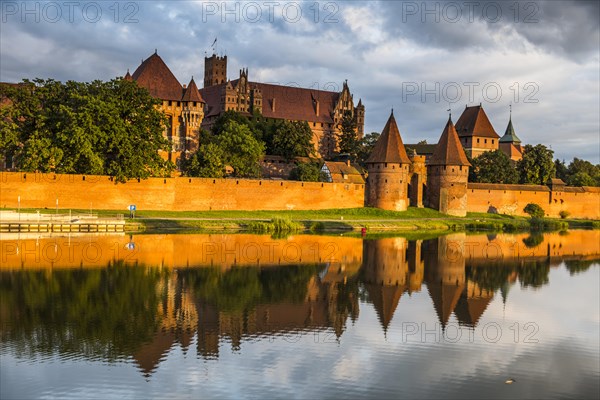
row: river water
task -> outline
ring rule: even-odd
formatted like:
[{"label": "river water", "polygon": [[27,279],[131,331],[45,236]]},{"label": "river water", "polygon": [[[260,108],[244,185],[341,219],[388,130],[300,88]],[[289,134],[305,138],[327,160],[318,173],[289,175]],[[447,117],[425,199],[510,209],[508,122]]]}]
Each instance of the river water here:
[{"label": "river water", "polygon": [[3,234],[0,274],[0,398],[365,398],[549,398],[560,397],[595,398],[600,397],[600,231],[571,231],[541,235],[476,235],[456,234],[440,237],[361,237],[302,235],[283,237],[237,234],[75,236],[41,237],[34,234]]}]

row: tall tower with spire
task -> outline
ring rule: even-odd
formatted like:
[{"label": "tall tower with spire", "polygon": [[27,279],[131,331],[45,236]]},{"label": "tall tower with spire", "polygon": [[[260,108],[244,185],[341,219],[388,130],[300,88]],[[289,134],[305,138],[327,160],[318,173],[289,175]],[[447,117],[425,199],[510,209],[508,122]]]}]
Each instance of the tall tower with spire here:
[{"label": "tall tower with spire", "polygon": [[466,216],[467,204],[467,191],[468,173],[470,164],[466,156],[450,116],[439,140],[435,150],[431,158],[428,163],[427,174],[427,198],[428,206],[447,214],[455,216]]},{"label": "tall tower with spire", "polygon": [[410,161],[402,141],[392,110],[391,114],[380,137],[376,143],[370,156],[366,161],[368,176],[366,184],[366,205],[388,210],[403,211],[408,208],[408,181]]},{"label": "tall tower with spire", "polygon": [[521,140],[517,136],[513,127],[512,120],[512,106],[510,110],[509,122],[506,129],[504,136],[499,140],[499,146],[500,150],[506,154],[508,158],[514,162],[516,162],[523,158],[522,157],[522,153]]}]

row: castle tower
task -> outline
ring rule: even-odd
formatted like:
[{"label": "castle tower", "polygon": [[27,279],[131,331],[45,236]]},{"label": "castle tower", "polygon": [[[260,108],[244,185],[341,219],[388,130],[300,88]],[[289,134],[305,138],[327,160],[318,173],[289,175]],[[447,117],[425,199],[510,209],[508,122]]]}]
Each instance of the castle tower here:
[{"label": "castle tower", "polygon": [[461,145],[455,128],[452,121],[450,117],[440,138],[433,154],[427,165],[427,202],[429,207],[438,210],[443,213],[455,216],[466,216],[467,204],[467,193],[468,171],[470,164]]},{"label": "castle tower", "polygon": [[362,138],[364,135],[364,126],[365,108],[363,104],[362,103],[362,99],[359,99],[359,101],[356,108],[355,107],[354,115],[356,122],[357,134],[358,138]]},{"label": "castle tower", "polygon": [[408,181],[409,167],[411,163],[405,150],[392,110],[392,112],[380,137],[376,143],[370,156],[366,161],[368,176],[366,186],[366,205],[388,210],[403,211],[408,208]]},{"label": "castle tower", "polygon": [[515,163],[521,159],[522,159],[522,153],[521,140],[517,136],[513,127],[512,120],[512,116],[510,116],[508,124],[504,135],[499,141],[499,147],[501,151],[509,157],[509,159]]},{"label": "castle tower", "polygon": [[220,57],[215,54],[210,57],[205,57],[204,85],[204,88],[224,83],[227,81],[227,56]]},{"label": "castle tower", "polygon": [[183,138],[183,151],[190,153],[194,152],[199,148],[200,126],[204,116],[204,108],[205,102],[201,96],[193,77],[192,78],[187,87],[185,87],[182,99],[182,106],[183,108],[181,117],[183,121],[184,136]]}]

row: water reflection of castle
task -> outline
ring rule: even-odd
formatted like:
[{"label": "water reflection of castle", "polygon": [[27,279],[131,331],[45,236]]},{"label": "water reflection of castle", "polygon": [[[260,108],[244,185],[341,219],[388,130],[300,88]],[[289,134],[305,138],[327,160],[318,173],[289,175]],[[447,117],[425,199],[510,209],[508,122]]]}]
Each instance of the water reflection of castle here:
[{"label": "water reflection of castle", "polygon": [[[239,351],[242,341],[265,337],[300,334],[304,332],[326,331],[340,339],[350,318],[353,323],[358,318],[360,292],[363,287],[368,302],[372,303],[384,332],[387,331],[403,295],[418,292],[425,285],[442,329],[447,325],[453,312],[459,325],[474,328],[484,314],[496,291],[500,291],[504,302],[509,288],[521,273],[520,284],[536,286],[546,283],[551,262],[549,258],[523,259],[499,268],[490,268],[465,255],[465,234],[455,234],[431,240],[409,241],[403,238],[394,238],[363,241],[363,264],[343,263],[313,265],[314,269],[309,276],[300,277],[287,275],[284,279],[293,279],[295,293],[292,300],[284,296],[278,300],[271,294],[238,304],[230,299],[214,299],[202,293],[208,288],[201,285],[201,291],[194,291],[193,286],[185,288],[195,274],[206,274],[206,269],[190,269],[179,272],[171,279],[168,290],[170,299],[163,308],[166,316],[186,316],[182,321],[171,317],[163,319],[163,325],[153,342],[147,344],[134,356],[145,373],[150,373],[173,344],[180,343],[186,350],[197,333],[196,354],[208,359],[219,357],[219,348],[229,342],[233,351]],[[270,276],[259,277],[258,282],[269,290],[280,289],[270,281],[279,274],[278,270],[290,270],[286,267],[270,268]],[[236,274],[253,268],[235,268],[227,271],[218,271],[219,279],[224,280],[228,274]],[[298,266],[298,271],[308,267]]]},{"label": "water reflection of castle", "polygon": [[[358,319],[361,301],[370,303],[376,312],[382,330],[386,335],[391,324],[404,322],[398,311],[408,296],[416,292],[432,301],[430,311],[423,319],[436,319],[443,328],[451,321],[472,328],[479,324],[494,296],[500,293],[505,301],[509,288],[518,280],[522,286],[539,287],[548,283],[550,267],[564,264],[571,273],[583,270],[600,257],[600,231],[573,231],[568,234],[475,236],[456,234],[433,239],[408,241],[404,237],[372,240],[318,236],[299,236],[287,239],[267,239],[250,235],[189,235],[139,236],[134,238],[140,249],[137,263],[129,264],[124,260],[100,260],[95,267],[86,264],[89,260],[79,258],[59,241],[19,242],[20,252],[8,253],[0,271],[0,336],[3,341],[50,354],[65,351],[109,360],[131,355],[144,374],[150,375],[172,349],[191,350],[204,359],[216,358],[226,347],[238,351],[245,341],[285,336],[294,341],[309,332],[322,332],[328,339],[341,340],[348,325]],[[45,268],[46,259],[33,264],[33,249],[46,249],[73,256],[62,263]],[[210,259],[200,252],[199,243],[212,243]],[[250,253],[248,249],[259,249],[268,253]]]}]

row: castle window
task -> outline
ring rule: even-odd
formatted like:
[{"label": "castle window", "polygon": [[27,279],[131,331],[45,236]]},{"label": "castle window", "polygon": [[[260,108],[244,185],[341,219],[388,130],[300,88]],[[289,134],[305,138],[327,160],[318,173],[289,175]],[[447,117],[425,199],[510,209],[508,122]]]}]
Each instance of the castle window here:
[{"label": "castle window", "polygon": [[168,106],[172,106],[172,101],[168,101]]},{"label": "castle window", "polygon": [[323,127],[323,123],[320,123],[320,127],[322,128]]},{"label": "castle window", "polygon": [[492,138],[492,144],[494,144],[494,140]]},{"label": "castle window", "polygon": [[480,139],[478,137],[477,141],[478,145],[480,143]]},{"label": "castle window", "polygon": [[180,103],[179,100],[177,103],[177,107],[180,107]]},{"label": "castle window", "polygon": [[316,122],[313,122],[313,127],[316,127]]},{"label": "castle window", "polygon": [[487,144],[487,139],[484,139],[484,143]]}]

